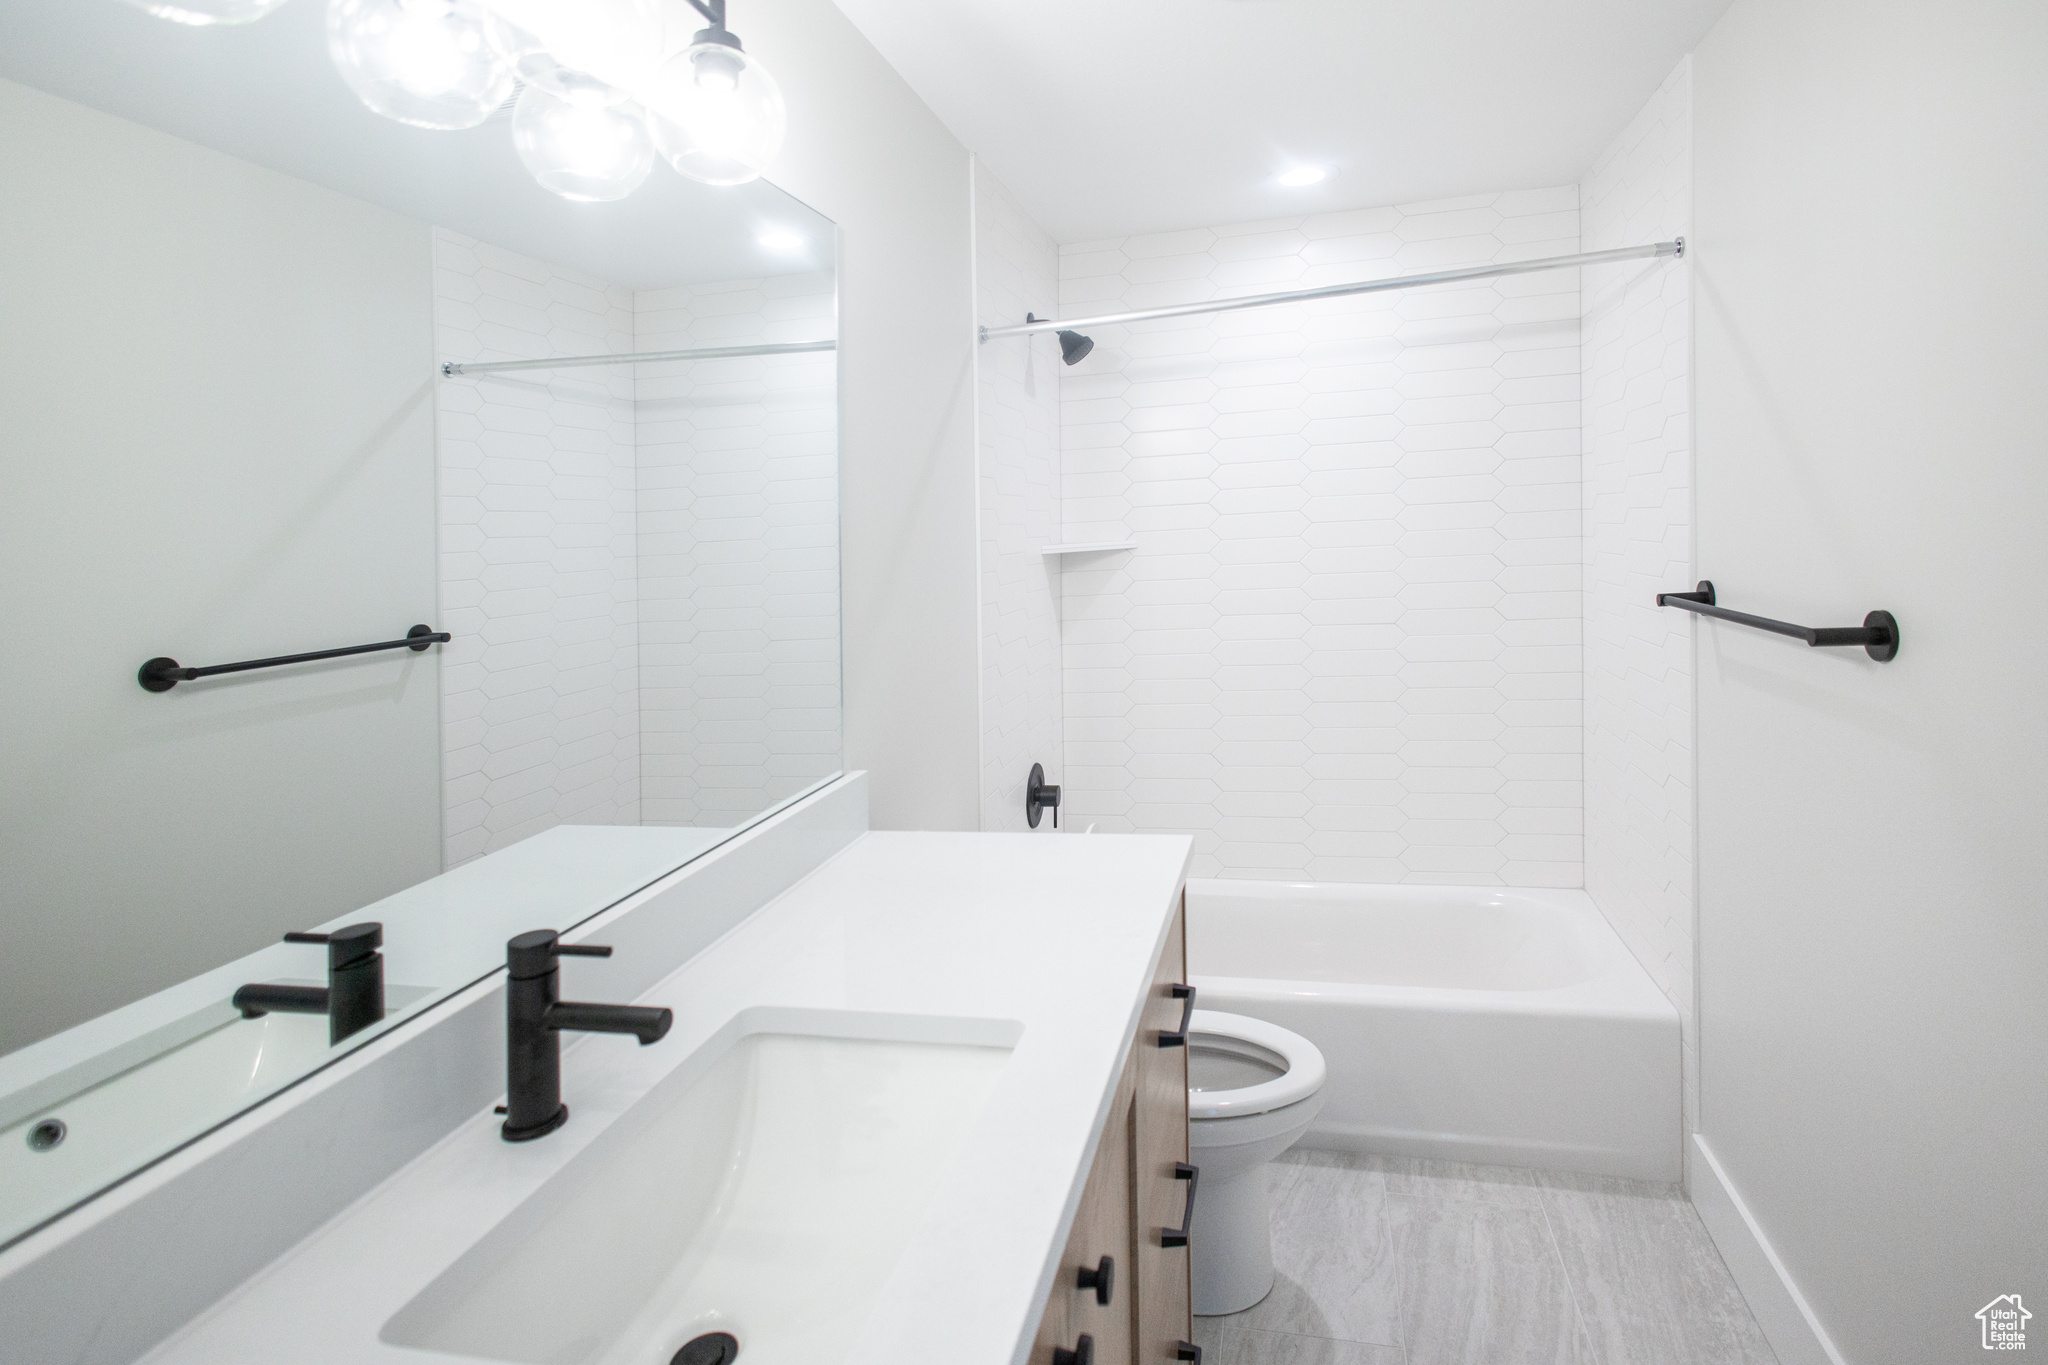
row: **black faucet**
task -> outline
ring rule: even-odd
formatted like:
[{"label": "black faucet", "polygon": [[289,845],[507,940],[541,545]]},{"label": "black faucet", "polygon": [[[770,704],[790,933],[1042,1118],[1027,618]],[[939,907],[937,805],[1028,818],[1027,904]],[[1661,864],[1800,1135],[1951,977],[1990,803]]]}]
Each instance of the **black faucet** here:
[{"label": "black faucet", "polygon": [[519,1142],[540,1138],[560,1127],[570,1115],[560,1093],[560,1030],[635,1034],[644,1047],[667,1034],[673,1019],[670,1009],[560,1001],[558,957],[567,956],[609,957],[613,950],[607,946],[561,943],[555,930],[536,930],[508,941],[507,1024],[508,1091],[502,1135],[506,1141]]},{"label": "black faucet", "polygon": [[282,984],[249,984],[235,991],[231,1003],[249,1020],[274,1012],[327,1014],[330,1025],[330,1046],[385,1017],[385,1006],[381,925],[377,922],[363,922],[325,934],[293,932],[283,936],[286,943],[325,944],[328,950],[328,986],[324,988]]}]

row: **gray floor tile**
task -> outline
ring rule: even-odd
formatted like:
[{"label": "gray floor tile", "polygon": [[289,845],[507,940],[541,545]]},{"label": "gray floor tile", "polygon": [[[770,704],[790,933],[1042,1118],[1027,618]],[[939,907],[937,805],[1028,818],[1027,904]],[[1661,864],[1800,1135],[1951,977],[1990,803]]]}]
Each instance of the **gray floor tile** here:
[{"label": "gray floor tile", "polygon": [[1539,1172],[1518,1168],[1419,1158],[1375,1158],[1384,1174],[1389,1194],[1505,1204],[1534,1209],[1541,1206],[1543,1177]]},{"label": "gray floor tile", "polygon": [[1684,1199],[1682,1187],[1674,1182],[1655,1182],[1569,1172],[1539,1171],[1531,1173],[1545,1190],[1624,1195],[1649,1198]]},{"label": "gray floor tile", "polygon": [[1275,1158],[1275,1164],[1312,1166],[1331,1169],[1366,1170],[1382,1170],[1382,1158],[1352,1152],[1302,1148],[1296,1147]]},{"label": "gray floor tile", "polygon": [[1233,1330],[1226,1353],[1212,1362],[1205,1354],[1204,1365],[1405,1365],[1405,1352],[1398,1346],[1370,1344],[1252,1330]]},{"label": "gray floor tile", "polygon": [[1408,1365],[1589,1365],[1586,1341],[1571,1288],[1550,1235],[1543,1208],[1473,1200],[1455,1200],[1389,1194],[1385,1203],[1402,1282],[1402,1325]]},{"label": "gray floor tile", "polygon": [[1400,1343],[1400,1283],[1389,1234],[1384,1185],[1379,1172],[1316,1160],[1273,1163],[1267,1172],[1273,1207],[1272,1233],[1276,1276],[1274,1291],[1253,1308],[1218,1321],[1232,1327],[1362,1343],[1396,1345]]},{"label": "gray floor tile", "polygon": [[1597,1365],[1633,1365],[1650,1360],[1663,1365],[1776,1365],[1776,1360],[1690,1203],[1673,1189],[1583,1178],[1550,1181],[1544,1201],[1565,1270],[1577,1297]]},{"label": "gray floor tile", "polygon": [[1241,1314],[1195,1320],[1207,1365],[1777,1365],[1688,1201],[1674,1185],[1448,1162],[1296,1150],[1268,1168],[1274,1204],[1275,1289],[1266,1301]]},{"label": "gray floor tile", "polygon": [[1241,1334],[1239,1330],[1228,1325],[1236,1319],[1228,1317],[1211,1317],[1195,1316],[1192,1321],[1191,1341],[1203,1351],[1203,1365],[1220,1365],[1227,1345]]}]

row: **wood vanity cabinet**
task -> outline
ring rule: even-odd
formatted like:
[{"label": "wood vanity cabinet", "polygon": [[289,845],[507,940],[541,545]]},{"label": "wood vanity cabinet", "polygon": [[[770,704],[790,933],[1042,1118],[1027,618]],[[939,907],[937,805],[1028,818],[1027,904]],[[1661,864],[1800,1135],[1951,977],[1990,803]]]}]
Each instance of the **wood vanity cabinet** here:
[{"label": "wood vanity cabinet", "polygon": [[[1173,989],[1185,980],[1184,913],[1178,911],[1154,970],[1144,1009],[1029,1358],[1030,1365],[1067,1365],[1081,1335],[1092,1340],[1092,1365],[1161,1365],[1183,1359],[1180,1346],[1191,1336],[1189,1251],[1162,1233],[1183,1228],[1191,1188],[1185,1179],[1188,1133],[1186,1046],[1161,1046],[1160,1037],[1178,1032],[1185,1006]],[[1107,1305],[1093,1284],[1105,1256],[1113,1262]]]}]

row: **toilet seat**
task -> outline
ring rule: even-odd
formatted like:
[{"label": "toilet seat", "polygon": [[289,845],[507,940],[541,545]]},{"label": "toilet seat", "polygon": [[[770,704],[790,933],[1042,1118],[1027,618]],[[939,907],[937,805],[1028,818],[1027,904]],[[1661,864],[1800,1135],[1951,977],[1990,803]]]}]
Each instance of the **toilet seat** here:
[{"label": "toilet seat", "polygon": [[1245,1056],[1266,1055],[1285,1067],[1284,1074],[1260,1084],[1230,1090],[1189,1092],[1190,1120],[1234,1118],[1271,1112],[1313,1098],[1325,1083],[1326,1069],[1322,1054],[1311,1042],[1290,1031],[1254,1017],[1198,1009],[1193,1011],[1190,1026],[1190,1048],[1200,1040],[1226,1051],[1241,1050]]}]

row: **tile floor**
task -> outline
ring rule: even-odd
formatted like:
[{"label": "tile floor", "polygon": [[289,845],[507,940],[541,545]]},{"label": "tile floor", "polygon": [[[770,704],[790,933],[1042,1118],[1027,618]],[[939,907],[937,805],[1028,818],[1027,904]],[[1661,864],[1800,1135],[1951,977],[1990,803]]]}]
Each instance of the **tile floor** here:
[{"label": "tile floor", "polygon": [[1265,1300],[1242,1313],[1194,1320],[1206,1365],[1777,1365],[1775,1358],[1690,1204],[1674,1187],[1519,1169],[1297,1150],[1270,1167],[1276,1284]]}]

